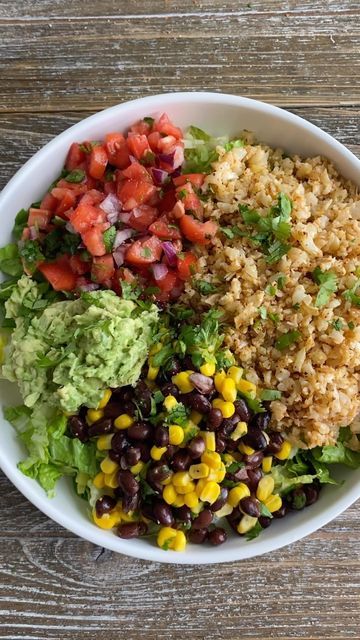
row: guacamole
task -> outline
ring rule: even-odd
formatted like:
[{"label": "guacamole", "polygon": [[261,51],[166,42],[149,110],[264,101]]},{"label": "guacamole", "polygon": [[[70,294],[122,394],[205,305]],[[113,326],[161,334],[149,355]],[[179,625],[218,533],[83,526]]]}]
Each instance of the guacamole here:
[{"label": "guacamole", "polygon": [[97,407],[105,388],[134,384],[138,379],[147,355],[158,320],[158,312],[155,304],[141,309],[136,302],[120,298],[110,290],[83,293],[79,299],[48,303],[41,298],[40,286],[28,276],[22,276],[5,305],[7,318],[14,320],[16,325],[5,353],[5,363],[2,368],[3,377],[18,384],[26,406],[33,407],[37,402],[48,403],[68,412],[74,412],[83,404],[89,407]]}]

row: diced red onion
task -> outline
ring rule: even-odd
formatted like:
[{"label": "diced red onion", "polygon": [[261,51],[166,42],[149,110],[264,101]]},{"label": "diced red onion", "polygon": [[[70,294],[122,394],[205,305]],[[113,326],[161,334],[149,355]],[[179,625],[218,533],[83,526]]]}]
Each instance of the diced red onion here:
[{"label": "diced red onion", "polygon": [[65,228],[69,233],[73,234],[75,234],[77,233],[74,228],[70,222],[68,222],[65,224]]},{"label": "diced red onion", "polygon": [[120,267],[124,262],[125,254],[127,247],[125,247],[121,246],[114,251],[112,255],[117,267]]},{"label": "diced red onion", "polygon": [[140,205],[140,207],[137,207],[133,208],[131,214],[136,218],[138,218],[142,216],[143,214],[143,210]]},{"label": "diced red onion", "polygon": [[181,175],[181,165],[171,173],[171,176],[172,178],[177,177],[180,175]]},{"label": "diced red onion", "polygon": [[162,162],[168,165],[173,168],[175,168],[174,165],[175,151],[171,152],[173,153],[166,154],[160,153],[162,154],[158,154],[158,159]]},{"label": "diced red onion", "polygon": [[132,212],[121,212],[119,215],[119,220],[125,224],[128,224],[130,219],[131,213]]},{"label": "diced red onion", "polygon": [[150,170],[155,185],[160,186],[165,183],[168,177],[168,172],[158,168],[152,167]]},{"label": "diced red onion", "polygon": [[214,389],[214,384],[212,378],[204,375],[200,373],[194,373],[189,376],[189,379],[197,390],[198,391],[203,394],[209,393]]},{"label": "diced red onion", "polygon": [[88,292],[98,290],[100,287],[101,286],[95,283],[88,283],[86,284],[85,284],[78,286],[78,289],[84,292]]},{"label": "diced red onion", "polygon": [[113,247],[115,251],[120,245],[121,245],[134,235],[135,231],[131,229],[125,229],[117,231],[115,238]]},{"label": "diced red onion", "polygon": [[169,265],[173,267],[177,265],[177,257],[175,249],[172,243],[168,241],[162,243],[162,247]]},{"label": "diced red onion", "polygon": [[177,146],[175,150],[173,162],[173,168],[175,169],[180,168],[184,161],[184,151],[183,147],[179,146]]},{"label": "diced red onion", "polygon": [[[131,164],[138,163],[138,162],[137,158],[133,157],[135,156],[129,155],[129,157]],[[135,135],[134,133],[133,135]]]},{"label": "diced red onion", "polygon": [[100,203],[99,207],[107,214],[107,219],[110,224],[114,224],[117,222],[119,214],[121,207],[120,202],[116,195],[112,193],[109,193],[104,200]]},{"label": "diced red onion", "polygon": [[165,278],[168,272],[168,268],[165,264],[161,263],[158,263],[153,265],[153,274],[156,281],[160,281]]},{"label": "diced red onion", "polygon": [[32,240],[36,240],[39,236],[39,231],[37,227],[33,226],[31,226],[30,228],[29,226],[29,231],[30,239]]}]

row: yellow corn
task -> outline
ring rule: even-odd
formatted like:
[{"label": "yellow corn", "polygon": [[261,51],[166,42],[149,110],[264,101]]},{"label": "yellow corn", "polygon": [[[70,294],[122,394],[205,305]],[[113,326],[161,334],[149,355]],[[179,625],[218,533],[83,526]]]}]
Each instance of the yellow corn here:
[{"label": "yellow corn", "polygon": [[97,409],[101,409],[105,408],[109,401],[112,395],[112,391],[110,389],[106,389],[104,392],[102,397],[99,403],[98,404]]},{"label": "yellow corn", "polygon": [[199,497],[200,497],[201,501],[206,502],[213,504],[218,498],[220,494],[221,488],[217,483],[213,481],[208,481],[210,482],[207,482],[201,493]]},{"label": "yellow corn", "polygon": [[157,343],[155,343],[151,348],[149,354],[151,356],[155,355],[156,353],[160,352],[163,346],[161,342]]},{"label": "yellow corn", "polygon": [[99,518],[96,513],[95,508],[93,511],[93,519],[96,525],[103,529],[111,529],[117,525],[121,522],[121,516],[116,510],[111,513],[107,513]]},{"label": "yellow corn", "polygon": [[234,380],[232,378],[228,377],[226,377],[221,387],[221,393],[225,401],[231,403],[235,402],[237,396],[237,392]]},{"label": "yellow corn", "polygon": [[240,483],[235,487],[234,487],[230,490],[227,502],[233,507],[236,507],[243,498],[250,496],[250,491],[248,487],[245,483]]},{"label": "yellow corn", "polygon": [[272,467],[272,463],[273,459],[272,456],[267,456],[263,458],[262,465],[262,469],[264,473],[270,473]]},{"label": "yellow corn", "polygon": [[189,474],[193,479],[197,479],[206,478],[209,474],[209,469],[208,465],[203,463],[198,463],[200,464],[195,464],[190,466],[189,470]]},{"label": "yellow corn", "polygon": [[199,434],[201,436],[205,443],[206,449],[209,451],[214,451],[215,453],[216,447],[216,443],[215,432],[207,431],[200,431]]},{"label": "yellow corn", "polygon": [[167,450],[167,448],[166,446],[162,447],[153,446],[150,451],[151,458],[156,461],[159,461],[164,454]]},{"label": "yellow corn", "polygon": [[222,508],[215,512],[216,516],[220,518],[220,517],[224,517],[231,514],[234,508],[228,503],[225,503],[225,504]]},{"label": "yellow corn", "polygon": [[89,425],[91,425],[99,420],[104,416],[104,412],[100,409],[88,409],[86,417],[86,420]]},{"label": "yellow corn", "polygon": [[141,461],[138,462],[138,463],[130,467],[130,470],[132,474],[137,475],[142,471],[145,465],[145,463]]},{"label": "yellow corn", "polygon": [[194,410],[192,410],[190,414],[189,419],[196,425],[198,425],[201,421],[203,417],[204,416],[200,413]]},{"label": "yellow corn", "polygon": [[244,422],[239,422],[236,426],[230,437],[233,441],[237,441],[238,440],[242,437],[248,432],[248,428],[246,423]]},{"label": "yellow corn", "polygon": [[118,479],[118,471],[116,471],[111,474],[105,474],[104,479],[105,485],[110,488],[114,489],[118,487],[119,486]]},{"label": "yellow corn", "polygon": [[249,446],[242,442],[240,442],[240,444],[238,446],[239,451],[243,454],[246,455],[252,455],[255,451],[253,448]]},{"label": "yellow corn", "polygon": [[99,472],[93,479],[93,483],[96,488],[100,489],[104,488],[105,484],[105,475],[103,472]]},{"label": "yellow corn", "polygon": [[163,402],[163,405],[169,413],[173,408],[175,408],[178,403],[176,399],[173,395],[169,395],[167,396],[166,396]]},{"label": "yellow corn", "polygon": [[236,459],[232,454],[226,453],[222,456],[225,463],[226,464],[228,465],[237,460]]},{"label": "yellow corn", "polygon": [[108,457],[105,457],[100,464],[100,467],[102,471],[106,474],[111,474],[113,473],[119,468],[117,463],[112,460]]},{"label": "yellow corn", "polygon": [[283,460],[288,459],[292,449],[291,444],[287,441],[285,441],[282,445],[280,450],[279,452],[275,454],[276,458],[280,460]]},{"label": "yellow corn", "polygon": [[183,487],[190,483],[192,481],[191,477],[189,473],[185,471],[179,471],[174,474],[172,478],[172,481],[175,487]]},{"label": "yellow corn", "polygon": [[220,393],[221,393],[221,388],[223,383],[226,378],[226,374],[224,370],[220,370],[222,371],[217,372],[214,377],[214,382],[216,390]]},{"label": "yellow corn", "polygon": [[244,534],[251,530],[257,523],[257,518],[249,516],[250,515],[244,515],[241,519],[237,527],[237,530],[239,534]]},{"label": "yellow corn", "polygon": [[185,497],[186,496],[177,494],[175,499],[172,505],[173,506],[177,508],[183,507],[185,503],[184,499]]},{"label": "yellow corn", "polygon": [[155,367],[153,366],[149,363],[147,375],[147,380],[152,381],[156,380],[157,376],[159,372],[159,367]]},{"label": "yellow corn", "polygon": [[157,542],[158,546],[166,550],[172,547],[174,541],[177,535],[178,531],[170,527],[162,527],[159,531],[157,538]]},{"label": "yellow corn", "polygon": [[261,501],[264,502],[272,493],[274,489],[274,481],[272,477],[270,476],[264,476],[264,477],[260,479],[257,489],[256,493],[256,497]]},{"label": "yellow corn", "polygon": [[235,366],[231,366],[228,370],[227,372],[227,376],[229,376],[234,382],[236,386],[240,381],[242,377],[243,373],[243,369],[239,367]]},{"label": "yellow corn", "polygon": [[213,451],[206,451],[202,454],[201,458],[201,462],[206,464],[209,467],[216,470],[220,468],[221,462],[222,462],[221,457],[219,454]]},{"label": "yellow corn", "polygon": [[198,515],[203,509],[204,507],[204,503],[199,500],[197,506],[191,508],[192,512],[194,515]]},{"label": "yellow corn", "polygon": [[126,414],[121,414],[121,415],[117,417],[114,421],[114,426],[118,429],[125,429],[129,427],[133,424],[134,420],[130,415]]},{"label": "yellow corn", "polygon": [[169,428],[169,443],[172,445],[179,445],[183,442],[184,438],[184,431],[181,426],[175,425],[170,425]]},{"label": "yellow corn", "polygon": [[201,494],[207,483],[206,479],[204,478],[201,479],[197,481],[195,490],[199,498]]},{"label": "yellow corn", "polygon": [[169,484],[164,487],[163,492],[163,498],[166,503],[170,505],[171,505],[175,502],[177,495],[176,491],[173,485]]},{"label": "yellow corn", "polygon": [[172,474],[173,476],[172,472],[171,475],[170,475],[166,478],[165,479],[160,481],[160,485],[161,484],[164,486],[170,484],[172,481]]},{"label": "yellow corn", "polygon": [[251,382],[244,379],[241,379],[237,384],[237,390],[245,394],[250,394],[255,396],[256,394],[257,389],[255,384]]},{"label": "yellow corn", "polygon": [[225,401],[221,399],[217,398],[218,399],[213,400],[212,405],[214,408],[218,408],[221,411],[223,418],[230,418],[235,412],[235,407],[233,403],[228,401]]},{"label": "yellow corn", "polygon": [[190,393],[194,388],[194,387],[189,378],[192,372],[184,371],[172,376],[172,382],[178,387],[182,394],[183,393]]},{"label": "yellow corn", "polygon": [[282,500],[280,496],[277,494],[271,494],[264,502],[264,503],[271,513],[273,513],[277,511],[281,508],[282,504]]},{"label": "yellow corn", "polygon": [[176,490],[178,494],[183,495],[195,491],[195,483],[192,481],[183,486],[176,486]]},{"label": "yellow corn", "polygon": [[211,363],[209,362],[204,364],[200,367],[200,371],[203,375],[207,376],[212,377],[215,373],[216,368],[215,363]]},{"label": "yellow corn", "polygon": [[199,499],[195,491],[193,491],[188,493],[183,496],[184,502],[185,505],[191,509],[193,509],[198,505],[199,501]]},{"label": "yellow corn", "polygon": [[127,523],[130,522],[138,521],[138,515],[133,512],[134,511],[125,513],[125,512],[122,511],[122,509],[118,509],[118,511],[120,514],[121,518],[121,522]]},{"label": "yellow corn", "polygon": [[98,450],[103,451],[111,449],[111,442],[113,435],[114,434],[107,434],[99,437],[96,442],[97,448]]},{"label": "yellow corn", "polygon": [[179,530],[178,530],[172,544],[171,548],[173,551],[180,552],[184,551],[186,547],[186,537],[183,531]]},{"label": "yellow corn", "polygon": [[225,466],[222,462],[220,466],[217,470],[212,469],[209,474],[207,478],[208,481],[212,480],[218,483],[220,483],[224,480],[226,473],[226,468]]}]

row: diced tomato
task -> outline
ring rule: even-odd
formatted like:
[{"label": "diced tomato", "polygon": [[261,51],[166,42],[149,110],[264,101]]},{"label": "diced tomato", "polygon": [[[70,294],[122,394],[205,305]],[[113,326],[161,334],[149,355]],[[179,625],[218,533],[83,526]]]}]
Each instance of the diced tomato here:
[{"label": "diced tomato", "polygon": [[179,200],[175,204],[173,208],[169,213],[169,218],[173,219],[178,220],[185,215],[185,208],[183,203]]},{"label": "diced tomato", "polygon": [[162,253],[162,242],[155,236],[150,236],[136,241],[130,246],[125,255],[125,262],[136,265],[144,265],[151,264],[160,260]]},{"label": "diced tomato", "polygon": [[52,191],[52,195],[56,198],[58,202],[55,211],[56,215],[60,216],[66,211],[74,206],[76,202],[76,196],[74,192],[70,189],[58,187],[55,187]]},{"label": "diced tomato", "polygon": [[140,120],[140,121],[131,126],[130,131],[134,133],[148,136],[151,131],[152,126],[147,122],[144,120]]},{"label": "diced tomato", "polygon": [[54,211],[56,208],[58,204],[58,200],[50,193],[46,193],[42,200],[40,204],[40,209],[45,209],[50,211]]},{"label": "diced tomato", "polygon": [[132,272],[127,268],[121,267],[115,271],[115,273],[112,279],[112,288],[118,295],[122,295],[121,284],[122,280],[129,283],[136,283],[136,278]]},{"label": "diced tomato", "polygon": [[171,135],[178,139],[183,138],[183,134],[180,128],[173,125],[166,113],[165,113],[160,116],[160,118],[154,123],[153,127],[154,131],[158,131],[163,134],[167,135]]},{"label": "diced tomato", "polygon": [[[182,145],[178,142],[172,149],[168,151],[164,151],[165,156],[158,156],[160,159],[160,168],[170,173],[182,165],[184,161],[184,150]],[[167,139],[165,138],[161,142]],[[169,156],[169,159],[166,158]]]},{"label": "diced tomato", "polygon": [[146,231],[149,227],[156,219],[158,215],[158,212],[156,208],[144,204],[134,208],[131,212],[129,220],[129,226],[139,231]]},{"label": "diced tomato", "polygon": [[161,213],[166,213],[171,211],[175,205],[176,203],[176,196],[175,192],[172,188],[171,190],[165,192],[159,203],[158,208]]},{"label": "diced tomato", "polygon": [[180,220],[180,227],[183,234],[188,240],[194,243],[203,244],[208,244],[215,235],[219,226],[214,222],[209,220],[203,223],[197,220],[189,215],[184,215]]},{"label": "diced tomato", "polygon": [[52,212],[44,209],[29,208],[28,226],[31,227],[33,226],[39,229],[46,230],[48,227],[49,222],[52,216]]},{"label": "diced tomato", "polygon": [[177,261],[177,267],[179,278],[182,280],[187,280],[195,273],[197,264],[197,259],[194,254],[190,252],[187,252],[181,257],[178,256]]},{"label": "diced tomato", "polygon": [[49,263],[45,262],[39,265],[38,269],[51,284],[54,290],[71,291],[76,287],[76,276],[71,269],[70,265],[63,259],[61,258],[55,262]]},{"label": "diced tomato", "polygon": [[105,245],[103,239],[103,229],[102,225],[91,227],[84,231],[81,235],[83,242],[90,253],[94,256],[102,256],[106,254],[106,250]]},{"label": "diced tomato", "polygon": [[130,154],[134,156],[139,160],[143,157],[145,153],[151,151],[149,143],[146,135],[142,135],[130,132],[129,132],[127,140],[127,144]]},{"label": "diced tomato", "polygon": [[21,240],[26,240],[30,239],[30,231],[28,227],[25,227],[22,232],[21,236]]},{"label": "diced tomato", "polygon": [[94,257],[91,270],[91,279],[95,282],[102,284],[108,280],[113,278],[115,271],[114,261],[111,254],[107,254],[100,257]]},{"label": "diced tomato", "polygon": [[95,206],[101,203],[104,199],[104,194],[100,191],[96,189],[91,189],[86,193],[85,193],[81,199],[81,204],[90,204]]},{"label": "diced tomato", "polygon": [[130,163],[129,153],[127,145],[124,136],[120,133],[115,132],[105,135],[105,146],[108,158],[110,164],[120,169],[126,168]]},{"label": "diced tomato", "polygon": [[161,153],[165,154],[169,154],[173,152],[174,151],[177,144],[177,141],[175,137],[169,135],[161,138],[158,143],[158,148]]},{"label": "diced tomato", "polygon": [[154,277],[154,281],[157,287],[158,287],[164,292],[170,292],[175,285],[175,284],[177,280],[177,276],[175,271],[171,269],[169,269],[167,274],[162,278],[158,280]]},{"label": "diced tomato", "polygon": [[203,208],[202,204],[200,200],[194,191],[191,183],[189,181],[183,185],[176,188],[177,197],[183,204],[186,210],[191,210],[197,218],[202,219],[203,213]]},{"label": "diced tomato", "polygon": [[69,150],[65,163],[65,168],[69,171],[76,169],[85,159],[85,153],[80,147],[79,143],[72,143]]},{"label": "diced tomato", "polygon": [[152,195],[156,192],[156,187],[143,180],[128,180],[120,185],[119,184],[118,197],[124,210],[129,211],[138,206],[147,202]]},{"label": "diced tomato", "polygon": [[121,175],[127,179],[132,180],[138,180],[147,182],[152,185],[152,178],[146,168],[138,162],[134,162],[128,166],[126,169],[122,171]]},{"label": "diced tomato", "polygon": [[106,168],[108,162],[108,158],[105,146],[103,145],[96,145],[92,150],[90,156],[88,173],[89,171],[90,176],[98,180],[103,178]]},{"label": "diced tomato", "polygon": [[[68,182],[64,179],[60,179],[57,183],[55,188],[64,188],[70,190],[74,192],[75,196],[79,196],[82,195],[88,191],[88,187],[86,183],[72,183]],[[53,194],[54,189],[52,189],[51,193]]]},{"label": "diced tomato", "polygon": [[149,227],[149,231],[158,237],[163,240],[173,240],[181,238],[181,234],[178,226],[170,222],[166,216],[163,216],[153,222]]},{"label": "diced tomato", "polygon": [[69,260],[69,264],[72,270],[75,274],[80,276],[85,274],[86,273],[90,270],[90,263],[82,260],[80,256],[77,254],[70,256]]},{"label": "diced tomato", "polygon": [[99,208],[97,208],[90,204],[80,202],[70,218],[70,222],[76,231],[81,234],[92,226],[100,224],[106,221],[106,213]]},{"label": "diced tomato", "polygon": [[162,138],[161,134],[157,131],[152,131],[148,136],[148,140],[150,147],[153,152],[159,152],[159,142]]},{"label": "diced tomato", "polygon": [[188,182],[190,182],[194,187],[199,188],[201,187],[205,179],[205,174],[198,173],[194,173],[192,174],[184,174],[173,178],[173,181],[176,186],[181,186],[187,183]]}]

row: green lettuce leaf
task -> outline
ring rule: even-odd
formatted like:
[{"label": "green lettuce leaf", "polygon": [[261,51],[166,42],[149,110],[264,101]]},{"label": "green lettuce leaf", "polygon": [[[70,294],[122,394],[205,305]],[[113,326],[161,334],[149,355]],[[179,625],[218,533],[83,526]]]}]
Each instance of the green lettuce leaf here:
[{"label": "green lettuce leaf", "polygon": [[273,478],[275,483],[275,487],[274,492],[281,495],[285,495],[295,488],[296,486],[306,484],[310,484],[317,478],[316,474],[311,474],[309,473],[297,476],[292,474],[292,472],[288,470],[286,466],[277,465],[272,468],[271,474]]},{"label": "green lettuce leaf", "polygon": [[8,275],[15,277],[19,277],[22,275],[23,271],[18,248],[17,244],[13,243],[10,243],[0,249],[0,271]]},{"label": "green lettuce leaf", "polygon": [[360,467],[360,452],[353,451],[346,447],[342,442],[338,442],[337,445],[331,446],[318,447],[313,450],[313,456],[315,461],[319,463],[332,464],[343,464],[350,468],[355,469]]},{"label": "green lettuce leaf", "polygon": [[187,130],[185,138],[185,164],[183,168],[183,173],[211,173],[212,169],[212,165],[218,158],[218,154],[216,150],[216,146],[223,146],[227,152],[236,147],[243,146],[243,141],[238,139],[230,141],[227,136],[221,137],[213,137],[198,127],[192,125]]}]

